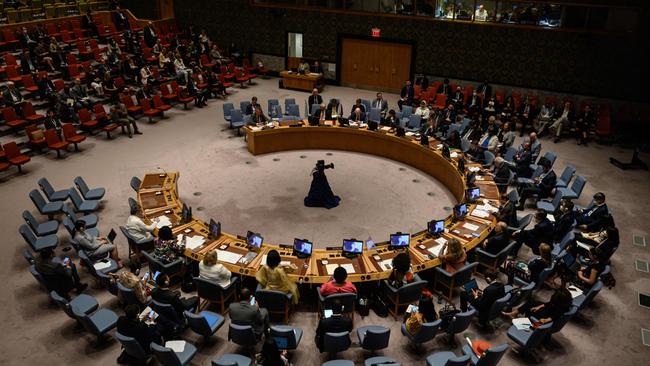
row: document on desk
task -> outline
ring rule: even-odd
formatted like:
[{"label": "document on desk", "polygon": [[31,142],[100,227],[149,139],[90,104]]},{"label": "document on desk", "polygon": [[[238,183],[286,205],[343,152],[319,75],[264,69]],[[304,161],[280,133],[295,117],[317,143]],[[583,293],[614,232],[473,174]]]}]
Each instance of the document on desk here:
[{"label": "document on desk", "polygon": [[332,275],[334,273],[335,269],[339,267],[339,265],[337,264],[327,264],[325,265],[327,274]]},{"label": "document on desk", "polygon": [[220,250],[217,249],[217,253],[219,261],[222,261],[227,263],[234,264],[238,262],[240,260],[242,256],[241,254],[233,253],[228,251]]},{"label": "document on desk", "polygon": [[478,218],[482,218],[484,219],[489,217],[491,215],[487,212],[476,208],[472,211],[471,216],[473,216]]},{"label": "document on desk", "polygon": [[466,229],[474,232],[475,231],[479,229],[479,226],[474,224],[468,223],[464,223],[463,226]]},{"label": "document on desk", "polygon": [[512,324],[519,330],[529,330],[532,325],[532,324],[529,318],[516,318],[512,320]]},{"label": "document on desk", "polygon": [[581,248],[587,251],[591,250],[591,246],[588,245],[578,241],[576,241],[576,245]]},{"label": "document on desk", "polygon": [[257,132],[262,130],[262,127],[255,126],[251,126],[250,128],[253,132]]},{"label": "document on desk", "polygon": [[427,249],[430,253],[437,257],[440,257],[441,252],[444,245],[437,245]]},{"label": "document on desk", "polygon": [[[288,261],[285,260],[280,262],[279,266],[290,266],[292,262]],[[267,256],[266,254],[262,256],[261,264],[266,264],[266,260]]]},{"label": "document on desk", "polygon": [[470,167],[467,169],[471,172],[477,172],[481,170],[481,168],[479,167]]},{"label": "document on desk", "polygon": [[498,212],[498,208],[493,206],[489,204],[484,204],[482,205],[477,205],[476,208],[477,209],[488,212],[493,213],[494,213]]},{"label": "document on desk", "polygon": [[450,158],[456,158],[458,157],[458,153],[457,152],[453,152],[450,154]]},{"label": "document on desk", "polygon": [[171,226],[172,224],[172,223],[169,217],[165,215],[160,215],[162,216],[157,217],[158,221],[156,224],[156,228],[160,229],[165,226]]},{"label": "document on desk", "polygon": [[201,236],[197,235],[191,237],[187,237],[186,242],[186,248],[192,250],[197,248],[201,246],[205,243],[205,238]]},{"label": "document on desk", "polygon": [[440,237],[434,240],[438,245],[443,245],[447,243],[447,239],[443,238],[444,237]]},{"label": "document on desk", "polygon": [[387,259],[380,262],[379,263],[381,269],[385,271],[393,270],[392,269],[392,257],[391,259]]},{"label": "document on desk", "polygon": [[185,351],[186,342],[182,340],[171,340],[173,341],[168,341],[165,343],[165,347],[170,349],[177,353],[181,353]]}]

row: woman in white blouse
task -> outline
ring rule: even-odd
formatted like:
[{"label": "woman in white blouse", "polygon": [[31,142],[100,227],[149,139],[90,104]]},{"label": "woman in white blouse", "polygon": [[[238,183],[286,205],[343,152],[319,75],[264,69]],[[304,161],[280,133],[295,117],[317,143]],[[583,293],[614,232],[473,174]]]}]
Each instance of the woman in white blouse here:
[{"label": "woman in white blouse", "polygon": [[154,240],[152,233],[156,226],[156,219],[154,219],[151,225],[146,225],[141,218],[137,216],[138,211],[138,207],[132,207],[128,218],[125,227],[127,231],[133,238],[136,242],[141,243],[149,242]]},{"label": "woman in white blouse", "polygon": [[426,102],[424,100],[420,102],[420,106],[416,109],[415,114],[420,116],[422,121],[427,121],[429,117],[430,112]]},{"label": "woman in white blouse", "polygon": [[223,288],[228,286],[230,284],[231,272],[221,264],[217,262],[218,260],[218,255],[216,250],[213,250],[205,255],[203,261],[199,263],[199,277],[207,280],[217,284]]}]

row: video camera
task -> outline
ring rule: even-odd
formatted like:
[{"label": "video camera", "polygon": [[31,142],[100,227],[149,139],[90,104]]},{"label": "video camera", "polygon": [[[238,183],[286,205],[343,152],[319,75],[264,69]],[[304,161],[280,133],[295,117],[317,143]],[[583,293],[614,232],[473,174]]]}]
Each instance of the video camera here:
[{"label": "video camera", "polygon": [[333,163],[325,164],[325,161],[323,160],[318,160],[315,167],[315,170],[322,173],[326,169],[334,169],[334,165]]}]

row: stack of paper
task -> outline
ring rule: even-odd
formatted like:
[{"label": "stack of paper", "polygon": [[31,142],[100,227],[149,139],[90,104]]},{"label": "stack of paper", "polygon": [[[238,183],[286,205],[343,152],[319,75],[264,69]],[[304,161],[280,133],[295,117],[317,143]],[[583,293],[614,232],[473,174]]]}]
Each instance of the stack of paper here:
[{"label": "stack of paper", "polygon": [[572,298],[574,298],[574,299],[583,294],[583,291],[580,289],[576,287],[571,285],[572,286],[568,286],[568,289],[571,294]]},{"label": "stack of paper", "polygon": [[477,208],[472,211],[471,216],[477,217],[480,218],[487,218],[491,215],[487,212]]},{"label": "stack of paper", "polygon": [[191,250],[195,249],[199,247],[205,243],[205,238],[201,236],[197,235],[191,237],[187,237],[186,242],[186,248],[190,249]]},{"label": "stack of paper", "polygon": [[100,271],[104,269],[109,268],[111,265],[111,261],[109,260],[105,261],[101,261],[94,264],[93,267],[96,269],[94,270]]},{"label": "stack of paper", "polygon": [[407,136],[411,137],[415,135],[415,133],[413,132],[407,132],[406,131],[405,136]]},{"label": "stack of paper", "polygon": [[479,229],[479,226],[474,224],[468,223],[464,223],[463,226],[466,229],[474,232],[475,231]]},{"label": "stack of paper", "polygon": [[250,129],[255,132],[261,131],[262,129],[261,127],[255,126],[251,126]]},{"label": "stack of paper", "polygon": [[218,250],[217,249],[218,260],[224,262],[232,264],[234,264],[238,262],[242,256],[241,254],[233,253],[228,251]]},{"label": "stack of paper", "polygon": [[442,249],[445,246],[441,245],[437,245],[427,249],[430,253],[437,257],[440,257]]},{"label": "stack of paper", "polygon": [[175,340],[171,341],[168,341],[165,343],[165,347],[170,349],[176,353],[181,353],[185,350],[186,342],[182,340]]},{"label": "stack of paper", "polygon": [[477,205],[476,208],[487,212],[494,213],[498,212],[498,208],[490,205],[491,204],[485,204],[483,205]]},{"label": "stack of paper", "polygon": [[512,324],[519,330],[529,330],[532,325],[531,321],[527,318],[517,318],[512,320]]},{"label": "stack of paper", "polygon": [[481,168],[479,167],[473,166],[475,167],[470,167],[467,169],[471,172],[477,172],[481,170]]},{"label": "stack of paper", "polygon": [[440,237],[434,240],[438,245],[443,245],[447,243],[447,239],[443,238],[444,237]]},{"label": "stack of paper", "polygon": [[172,224],[170,218],[164,215],[157,217],[156,229],[157,228],[159,229],[165,226],[171,226]]},{"label": "stack of paper", "polygon": [[391,128],[387,126],[383,126],[385,127],[381,127],[380,130],[385,132],[389,132]]}]

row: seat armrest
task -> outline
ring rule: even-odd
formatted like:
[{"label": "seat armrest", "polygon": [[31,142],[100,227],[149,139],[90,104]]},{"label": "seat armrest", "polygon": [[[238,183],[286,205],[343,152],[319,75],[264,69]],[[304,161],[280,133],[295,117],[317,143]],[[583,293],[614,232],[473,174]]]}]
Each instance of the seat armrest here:
[{"label": "seat armrest", "polygon": [[325,301],[325,297],[322,295],[320,289],[322,288],[319,286],[317,287],[316,288],[316,289],[319,300],[321,303]]},{"label": "seat armrest", "polygon": [[474,365],[475,365],[478,363],[479,359],[472,349],[469,345],[463,345],[462,350],[465,355],[469,355],[471,360],[471,364]]},{"label": "seat armrest", "polygon": [[238,277],[231,277],[230,283],[227,286],[222,288],[222,290],[226,291],[233,287],[233,285],[237,283],[239,279]]},{"label": "seat armrest", "polygon": [[482,255],[480,256],[486,257],[492,259],[496,259],[497,257],[497,255],[484,251],[483,249],[477,248],[476,251],[476,253]]},{"label": "seat armrest", "polygon": [[452,274],[448,272],[439,266],[434,268],[437,273],[439,273],[448,278],[451,278],[452,276]]},{"label": "seat armrest", "polygon": [[166,269],[169,269],[177,265],[178,265],[182,264],[183,260],[183,258],[177,258],[177,259],[169,263],[165,263],[158,261],[161,266]]}]

